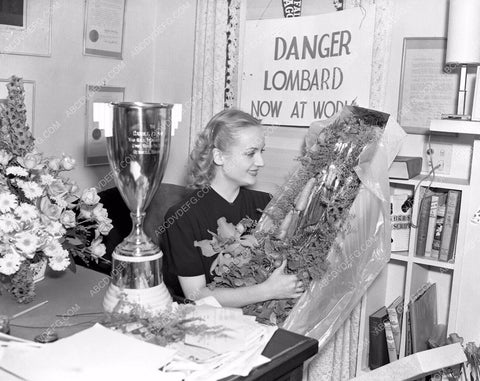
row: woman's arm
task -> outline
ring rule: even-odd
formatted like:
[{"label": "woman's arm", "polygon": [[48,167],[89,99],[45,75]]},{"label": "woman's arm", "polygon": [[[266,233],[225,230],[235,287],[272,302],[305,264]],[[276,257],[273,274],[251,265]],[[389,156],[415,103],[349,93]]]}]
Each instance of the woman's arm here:
[{"label": "woman's arm", "polygon": [[219,287],[211,290],[206,286],[206,280],[204,275],[189,277],[178,276],[179,281],[185,296],[190,299],[197,300],[207,296],[214,296],[223,307],[242,307],[249,304],[275,299],[298,298],[303,293],[304,289],[302,282],[298,280],[296,275],[283,274],[286,264],[285,260],[280,267],[274,270],[270,277],[264,282],[256,285],[236,288],[223,288]]}]

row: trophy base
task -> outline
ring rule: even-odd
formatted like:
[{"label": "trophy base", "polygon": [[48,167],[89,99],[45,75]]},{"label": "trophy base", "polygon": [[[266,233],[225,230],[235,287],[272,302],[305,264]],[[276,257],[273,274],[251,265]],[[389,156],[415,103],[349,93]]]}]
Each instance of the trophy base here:
[{"label": "trophy base", "polygon": [[[149,288],[137,289],[122,289],[111,283],[108,288],[103,303],[103,307],[106,312],[112,312],[122,298],[130,302],[140,305],[153,313],[169,308],[172,303],[172,298],[163,282],[160,285]],[[118,311],[121,312],[129,312],[127,311]]]},{"label": "trophy base", "polygon": [[141,256],[127,256],[120,254],[115,250],[112,256],[113,261],[112,280],[107,290],[103,303],[104,310],[107,312],[112,312],[120,301],[125,300],[128,302],[136,304],[150,311],[155,312],[169,308],[172,303],[172,298],[167,288],[163,282],[160,269],[160,261],[163,253],[157,248],[157,252],[153,254]]}]

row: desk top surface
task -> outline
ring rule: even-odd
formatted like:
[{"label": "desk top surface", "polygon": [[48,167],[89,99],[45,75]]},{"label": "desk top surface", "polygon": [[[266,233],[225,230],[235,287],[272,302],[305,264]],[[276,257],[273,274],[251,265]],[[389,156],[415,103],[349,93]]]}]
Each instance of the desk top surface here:
[{"label": "desk top surface", "polygon": [[[93,271],[77,265],[77,270],[75,274],[69,271],[59,273],[55,272],[47,272],[46,279],[36,284],[36,297],[34,301],[28,304],[18,304],[11,295],[5,294],[0,296],[0,314],[12,316],[44,301],[49,302],[36,309],[10,321],[12,335],[30,340],[49,329],[54,329],[60,338],[69,336],[93,325],[103,313],[102,303],[110,278],[104,274]],[[317,340],[305,337],[279,328],[263,352],[266,357],[272,358],[271,362],[256,369],[247,378],[239,377],[231,377],[227,380],[235,380],[276,379],[271,374],[286,372],[297,367],[318,351],[318,344]]]}]

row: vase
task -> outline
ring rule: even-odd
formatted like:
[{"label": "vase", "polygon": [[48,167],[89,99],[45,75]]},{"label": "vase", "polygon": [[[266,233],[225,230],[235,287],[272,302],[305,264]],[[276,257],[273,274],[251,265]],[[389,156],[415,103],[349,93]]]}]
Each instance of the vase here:
[{"label": "vase", "polygon": [[32,270],[33,282],[36,283],[44,279],[45,277],[46,270],[47,266],[47,260],[45,259],[41,259],[40,261],[33,263],[30,264],[30,269]]}]

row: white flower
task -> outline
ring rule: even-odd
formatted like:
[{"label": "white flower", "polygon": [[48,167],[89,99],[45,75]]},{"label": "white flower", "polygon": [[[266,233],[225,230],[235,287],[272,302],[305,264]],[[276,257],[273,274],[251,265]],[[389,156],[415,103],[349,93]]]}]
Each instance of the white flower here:
[{"label": "white flower", "polygon": [[28,199],[33,200],[41,196],[43,192],[42,188],[36,183],[31,181],[18,181],[18,184]]},{"label": "white flower", "polygon": [[81,199],[85,204],[89,205],[93,205],[97,204],[100,200],[100,198],[97,194],[96,188],[92,187],[84,190],[82,194]]},{"label": "white flower", "polygon": [[59,241],[55,240],[51,240],[44,248],[43,250],[45,254],[46,255],[50,257],[53,256],[57,255],[64,250]]},{"label": "white flower", "polygon": [[65,235],[66,231],[62,224],[58,221],[46,220],[44,221],[45,225],[45,229],[48,233],[51,236],[55,237],[59,237]]},{"label": "white flower", "polygon": [[17,272],[23,259],[21,256],[13,252],[10,252],[5,255],[1,258],[0,259],[0,273],[4,274],[5,275],[11,275]]},{"label": "white flower", "polygon": [[56,158],[55,158],[48,160],[48,166],[51,170],[56,171],[58,171],[60,167],[60,159]]},{"label": "white flower", "polygon": [[56,252],[55,253],[55,254],[49,257],[49,265],[53,270],[58,271],[62,271],[66,269],[69,266],[70,262],[68,252],[64,249],[61,250]]},{"label": "white flower", "polygon": [[4,192],[5,193],[0,193],[0,211],[4,213],[16,208],[17,206],[17,200],[16,196],[10,193]]},{"label": "white flower", "polygon": [[79,218],[82,219],[90,219],[93,217],[91,208],[87,207],[89,206],[81,205],[80,209]]},{"label": "white flower", "polygon": [[35,234],[28,232],[19,232],[15,237],[15,244],[16,248],[29,257],[33,257],[33,255],[39,246],[39,242],[38,238]]},{"label": "white flower", "polygon": [[68,171],[73,169],[75,165],[75,161],[72,157],[65,155],[61,161],[60,164],[63,169]]},{"label": "white flower", "polygon": [[19,164],[28,169],[37,169],[41,168],[41,164],[42,158],[41,154],[30,152],[32,153],[28,153],[23,157],[18,157],[17,160]]},{"label": "white flower", "polygon": [[76,224],[76,220],[75,222],[76,217],[74,212],[70,210],[67,210],[63,212],[60,217],[60,222],[67,228],[71,228],[75,226]]},{"label": "white flower", "polygon": [[40,181],[42,185],[49,185],[56,179],[50,174],[44,174],[40,176]]},{"label": "white flower", "polygon": [[103,204],[100,203],[96,205],[92,211],[93,218],[94,218],[99,222],[106,222],[106,221],[108,218],[108,213],[106,209],[104,207],[103,209]]},{"label": "white flower", "polygon": [[20,177],[24,177],[28,176],[28,171],[22,167],[18,166],[11,166],[13,167],[8,167],[6,170],[6,174],[8,175],[12,175]]},{"label": "white flower", "polygon": [[60,217],[62,211],[61,207],[57,205],[52,203],[48,198],[49,197],[44,197],[40,200],[40,204],[39,206],[42,213],[49,218],[54,221],[57,221]]},{"label": "white flower", "polygon": [[30,221],[34,219],[38,216],[37,208],[30,204],[25,203],[21,203],[15,210],[14,213],[23,221]]},{"label": "white flower", "polygon": [[5,214],[0,216],[0,231],[2,231],[5,233],[10,233],[14,231],[19,229],[19,224],[17,220],[13,214],[11,213],[7,213]]},{"label": "white flower", "polygon": [[103,256],[106,252],[106,248],[104,244],[100,243],[102,241],[95,239],[89,248],[91,253],[93,257],[98,258]]},{"label": "white flower", "polygon": [[6,151],[2,149],[0,151],[0,165],[5,166],[6,166],[12,157],[12,155]]},{"label": "white flower", "polygon": [[60,196],[58,197],[52,197],[52,198],[59,207],[63,209],[67,208],[68,204],[68,202]]},{"label": "white flower", "polygon": [[98,231],[103,235],[107,235],[113,227],[113,226],[110,219],[106,219],[109,221],[103,221],[99,223],[98,227]]}]

